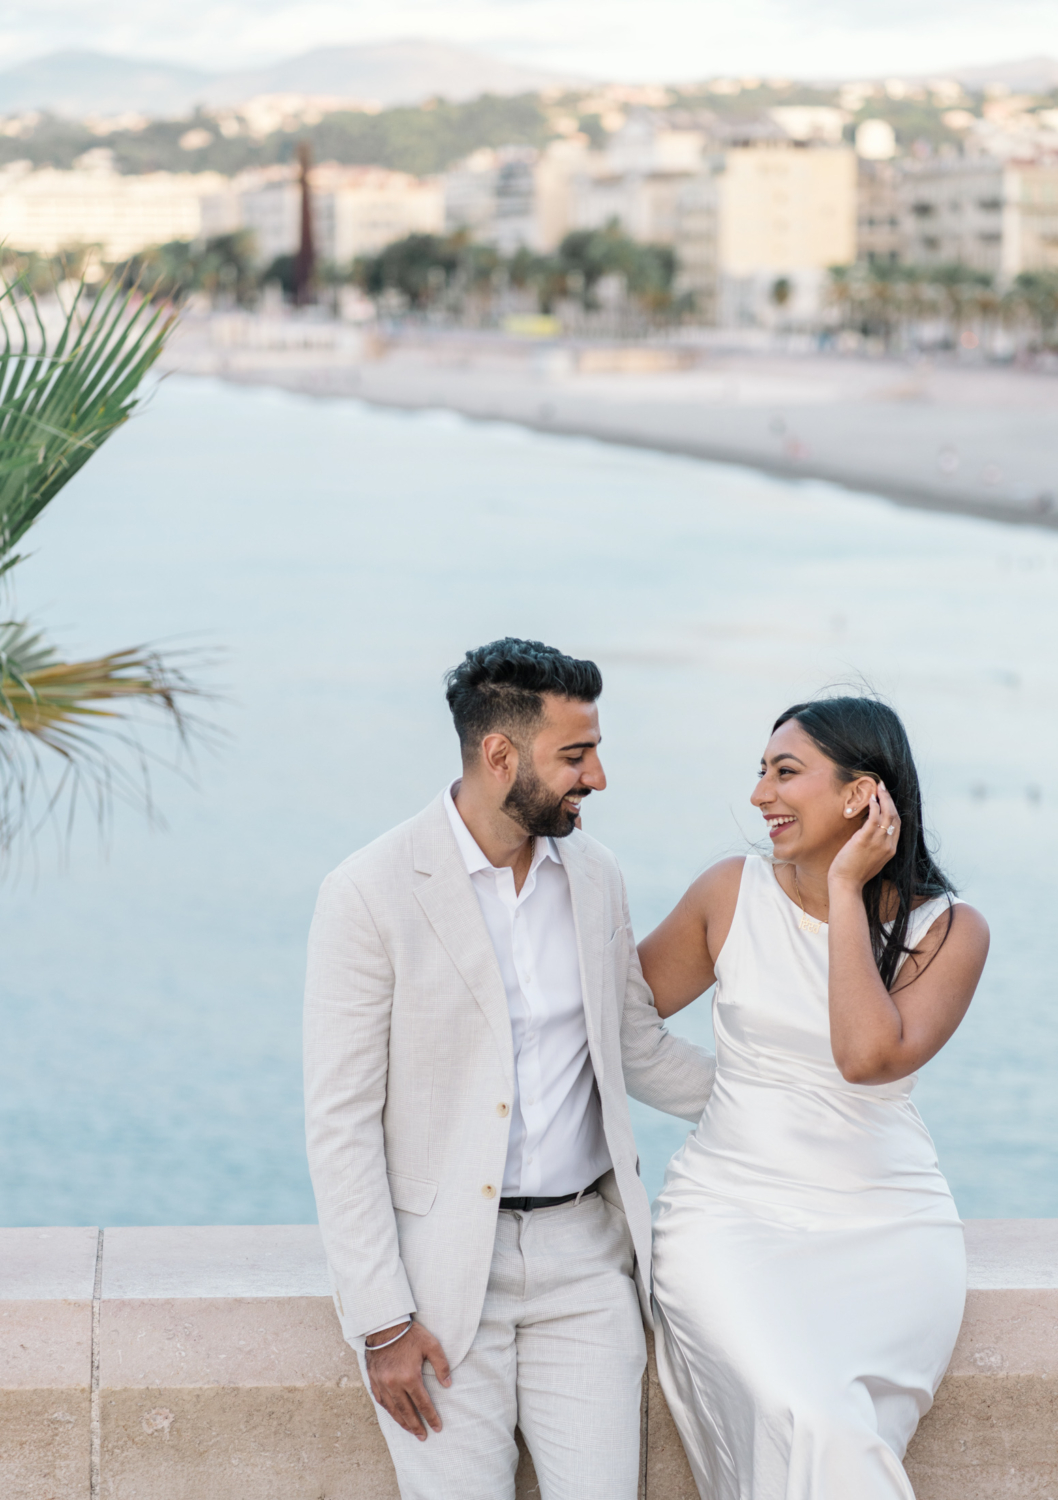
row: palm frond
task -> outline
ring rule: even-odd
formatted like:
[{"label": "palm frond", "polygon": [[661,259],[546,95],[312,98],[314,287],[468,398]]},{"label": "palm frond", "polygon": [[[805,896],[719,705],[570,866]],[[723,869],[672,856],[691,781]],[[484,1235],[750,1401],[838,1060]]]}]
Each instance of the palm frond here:
[{"label": "palm frond", "polygon": [[[9,855],[19,834],[35,830],[68,799],[68,827],[81,796],[89,797],[101,822],[106,822],[115,797],[152,809],[149,770],[158,757],[139,733],[140,708],[157,709],[185,747],[191,730],[209,729],[188,717],[183,705],[189,697],[204,697],[174,658],[149,647],[134,647],[83,660],[67,661],[28,622],[0,622],[0,862]],[[24,285],[0,287],[0,580],[19,559],[13,549],[54,497],[134,410],[145,375],[158,357],[175,319],[168,307],[157,308],[114,281],[90,299],[83,284],[55,334],[50,332],[33,293]]]},{"label": "palm frond", "polygon": [[[56,810],[66,793],[71,793],[70,816],[79,797],[87,795],[101,821],[106,819],[114,796],[153,812],[149,772],[153,756],[137,734],[140,706],[159,708],[186,746],[191,730],[205,727],[189,716],[183,703],[189,698],[206,698],[171,656],[167,659],[152,647],[134,647],[87,660],[67,661],[26,622],[1,622],[0,627],[0,850],[8,850],[30,820],[44,821]],[[49,775],[41,749],[58,755],[58,775]],[[121,758],[113,753],[115,740],[126,750]]]},{"label": "palm frond", "polygon": [[68,663],[25,622],[0,622],[0,734],[16,730],[32,735],[51,748],[65,754],[79,741],[83,731],[95,726],[98,720],[125,717],[120,708],[99,706],[132,699],[156,702],[181,722],[177,696],[195,691],[183,675],[151,648],[135,647],[87,660]]},{"label": "palm frond", "polygon": [[56,494],[114,431],[127,420],[137,401],[142,380],[161,352],[176,317],[168,307],[159,308],[113,282],[90,301],[82,284],[55,338],[50,340],[35,297],[27,293],[16,301],[17,284],[0,290],[0,544],[0,574],[18,561],[10,552]]}]

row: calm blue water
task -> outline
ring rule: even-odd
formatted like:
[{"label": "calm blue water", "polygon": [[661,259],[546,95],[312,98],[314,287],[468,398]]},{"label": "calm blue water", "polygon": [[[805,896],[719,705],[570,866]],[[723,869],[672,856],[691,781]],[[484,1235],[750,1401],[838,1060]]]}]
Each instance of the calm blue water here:
[{"label": "calm blue water", "polygon": [[[350,851],[423,806],[458,768],[439,678],[467,646],[507,633],[538,637],[600,662],[607,682],[601,705],[610,791],[592,800],[586,823],[624,862],[637,932],[659,920],[703,865],[759,836],[748,800],[768,724],[785,705],[830,683],[866,677],[906,715],[924,770],[930,816],[955,879],[992,922],[993,954],[968,1021],[923,1077],[917,1097],[966,1216],[1058,1216],[1058,1037],[1054,959],[1056,792],[1052,758],[1058,696],[1058,535],[909,511],[815,483],[789,484],[737,469],[463,421],[172,379],[65,491],[32,537],[36,556],[18,573],[18,607],[48,623],[68,651],[89,652],[193,631],[227,649],[216,679],[230,695],[215,713],[230,737],[216,756],[200,755],[195,788],[163,773],[155,781],[167,832],[119,812],[107,856],[85,817],[63,870],[44,841],[38,869],[3,887],[0,1220],[3,1224],[297,1222],[315,1217],[302,1150],[298,1035],[304,940],[319,879]],[[646,1178],[652,1190],[687,1127],[635,1105]],[[702,1001],[673,1024],[696,1038],[710,1034]]]}]

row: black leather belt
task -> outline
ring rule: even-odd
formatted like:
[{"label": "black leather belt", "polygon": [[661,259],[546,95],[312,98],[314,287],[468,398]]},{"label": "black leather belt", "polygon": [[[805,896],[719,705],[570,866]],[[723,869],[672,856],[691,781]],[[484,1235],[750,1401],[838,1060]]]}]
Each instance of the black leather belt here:
[{"label": "black leather belt", "polygon": [[500,1199],[499,1209],[509,1211],[525,1211],[562,1205],[578,1198],[597,1192],[598,1180],[582,1191],[554,1197],[505,1197]]}]

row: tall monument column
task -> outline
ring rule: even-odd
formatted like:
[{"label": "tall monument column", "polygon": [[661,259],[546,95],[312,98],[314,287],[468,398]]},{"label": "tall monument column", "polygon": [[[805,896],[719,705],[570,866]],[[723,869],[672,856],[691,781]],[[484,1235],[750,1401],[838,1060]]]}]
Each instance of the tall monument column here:
[{"label": "tall monument column", "polygon": [[296,306],[305,306],[315,300],[315,253],[313,235],[311,186],[310,181],[311,159],[311,147],[308,141],[301,141],[298,148],[299,175],[301,196],[300,213],[300,239],[294,267],[294,298]]}]

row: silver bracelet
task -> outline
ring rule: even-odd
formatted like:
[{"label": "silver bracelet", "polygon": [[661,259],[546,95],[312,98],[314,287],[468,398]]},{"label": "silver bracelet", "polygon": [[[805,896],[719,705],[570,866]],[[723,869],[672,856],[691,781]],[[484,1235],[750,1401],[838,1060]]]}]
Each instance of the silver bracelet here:
[{"label": "silver bracelet", "polygon": [[396,1336],[381,1344],[372,1346],[365,1344],[365,1352],[368,1353],[376,1352],[391,1346],[403,1338],[410,1329],[414,1321],[410,1319],[407,1323]]}]

